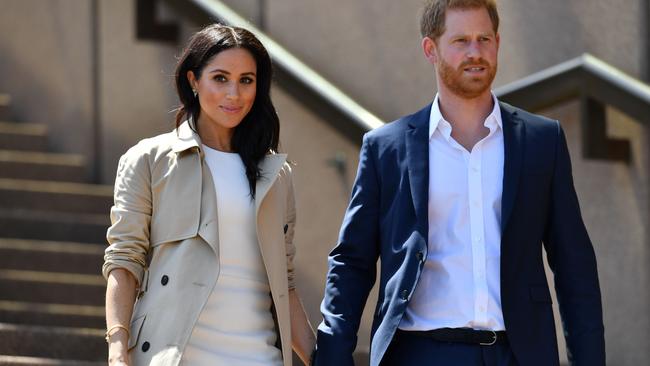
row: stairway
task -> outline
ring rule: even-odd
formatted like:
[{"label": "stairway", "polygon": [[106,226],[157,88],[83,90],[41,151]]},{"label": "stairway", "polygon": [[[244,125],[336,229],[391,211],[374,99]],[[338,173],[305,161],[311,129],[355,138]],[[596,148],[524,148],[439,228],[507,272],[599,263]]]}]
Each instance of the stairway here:
[{"label": "stairway", "polygon": [[107,357],[104,338],[104,302],[105,282],[100,274],[106,233],[109,222],[108,212],[112,203],[112,187],[84,183],[87,166],[83,156],[71,154],[58,154],[47,151],[47,126],[43,124],[9,122],[11,98],[0,93],[0,366],[62,365],[77,366],[105,365]]}]

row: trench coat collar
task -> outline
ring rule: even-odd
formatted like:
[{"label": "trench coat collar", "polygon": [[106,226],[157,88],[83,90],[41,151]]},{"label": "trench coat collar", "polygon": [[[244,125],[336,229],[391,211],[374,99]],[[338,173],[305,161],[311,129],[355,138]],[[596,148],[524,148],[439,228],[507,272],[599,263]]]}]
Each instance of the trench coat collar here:
[{"label": "trench coat collar", "polygon": [[178,153],[194,148],[198,148],[202,155],[201,142],[199,135],[191,126],[189,121],[185,121],[175,130],[176,134],[176,140],[172,147],[172,152]]},{"label": "trench coat collar", "polygon": [[[256,213],[258,213],[261,203],[275,181],[287,158],[287,154],[274,153],[270,153],[259,163],[261,177],[256,184]],[[179,153],[194,148],[198,148],[203,159],[203,154],[202,143],[198,134],[192,127],[189,121],[185,121],[176,129],[176,140],[172,147],[172,151]]]}]

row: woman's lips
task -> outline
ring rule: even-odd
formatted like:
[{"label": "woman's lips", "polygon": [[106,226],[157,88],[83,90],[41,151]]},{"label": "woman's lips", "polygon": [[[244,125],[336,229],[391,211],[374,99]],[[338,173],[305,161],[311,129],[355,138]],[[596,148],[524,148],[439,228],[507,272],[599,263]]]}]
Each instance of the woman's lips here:
[{"label": "woman's lips", "polygon": [[232,114],[236,114],[240,112],[244,108],[240,107],[224,106],[220,106],[221,109],[226,113]]}]

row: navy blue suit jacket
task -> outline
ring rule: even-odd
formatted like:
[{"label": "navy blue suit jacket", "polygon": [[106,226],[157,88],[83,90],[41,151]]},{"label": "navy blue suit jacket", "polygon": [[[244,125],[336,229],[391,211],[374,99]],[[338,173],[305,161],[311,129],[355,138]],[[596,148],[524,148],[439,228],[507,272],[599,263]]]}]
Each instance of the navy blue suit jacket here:
[{"label": "navy blue suit jacket", "polygon": [[[521,366],[553,366],[559,363],[552,303],[542,260],[542,244],[548,254],[548,261],[553,272],[569,353],[574,365],[597,366],[606,364],[601,299],[594,251],[583,223],[573,183],[569,154],[564,134],[558,122],[501,103],[504,139],[504,171],[502,200],[501,279],[502,310],[511,348]],[[323,320],[318,330],[316,366],[353,366],[352,353],[356,345],[359,323],[368,294],[375,282],[377,258],[381,258],[379,292],[373,320],[370,359],[371,366],[379,364],[396,330],[418,281],[427,253],[428,223],[428,174],[429,106],[416,113],[402,118],[364,135],[356,179],[337,245],[330,254],[325,294],[321,307]]]}]

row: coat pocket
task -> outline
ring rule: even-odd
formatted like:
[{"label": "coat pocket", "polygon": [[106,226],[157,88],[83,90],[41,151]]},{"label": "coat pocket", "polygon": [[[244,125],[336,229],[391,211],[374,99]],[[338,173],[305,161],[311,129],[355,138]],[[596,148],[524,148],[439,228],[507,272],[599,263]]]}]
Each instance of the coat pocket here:
[{"label": "coat pocket", "polygon": [[137,345],[140,333],[146,317],[146,314],[138,317],[132,320],[130,326],[130,335],[128,343],[128,350],[130,350]]},{"label": "coat pocket", "polygon": [[547,286],[530,286],[530,298],[532,302],[543,303],[552,303],[552,299],[549,290]]}]

